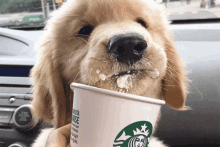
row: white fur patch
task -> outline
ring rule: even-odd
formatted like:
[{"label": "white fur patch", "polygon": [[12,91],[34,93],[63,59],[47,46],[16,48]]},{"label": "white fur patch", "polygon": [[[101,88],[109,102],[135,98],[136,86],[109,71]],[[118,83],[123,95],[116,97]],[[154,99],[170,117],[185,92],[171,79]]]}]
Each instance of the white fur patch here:
[{"label": "white fur patch", "polygon": [[159,139],[155,137],[151,137],[150,140],[149,145],[148,143],[148,147],[169,147],[162,142],[163,141],[157,140]]},{"label": "white fur patch", "polygon": [[47,140],[50,133],[50,132],[54,130],[54,128],[49,128],[41,130],[41,133],[40,133],[35,141],[31,146],[32,147],[45,147],[46,145]]}]

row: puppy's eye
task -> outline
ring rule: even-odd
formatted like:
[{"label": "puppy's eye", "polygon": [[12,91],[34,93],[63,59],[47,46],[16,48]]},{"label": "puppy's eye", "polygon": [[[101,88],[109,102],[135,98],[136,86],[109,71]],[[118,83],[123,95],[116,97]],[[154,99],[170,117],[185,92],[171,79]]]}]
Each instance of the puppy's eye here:
[{"label": "puppy's eye", "polygon": [[92,31],[93,31],[93,27],[89,25],[87,25],[82,28],[80,30],[77,35],[77,37],[89,37]]},{"label": "puppy's eye", "polygon": [[136,21],[136,22],[140,24],[144,27],[147,28],[146,22],[142,19],[141,18],[137,18]]}]

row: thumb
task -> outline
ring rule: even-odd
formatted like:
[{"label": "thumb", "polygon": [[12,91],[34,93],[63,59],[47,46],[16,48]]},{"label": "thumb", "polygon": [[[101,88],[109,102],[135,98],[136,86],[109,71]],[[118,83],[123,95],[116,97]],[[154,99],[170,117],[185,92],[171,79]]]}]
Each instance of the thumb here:
[{"label": "thumb", "polygon": [[58,130],[59,134],[63,134],[61,135],[63,136],[69,141],[70,140],[71,128],[71,123],[69,124],[57,129],[57,132]]},{"label": "thumb", "polygon": [[65,147],[69,144],[70,140],[71,126],[71,124],[69,124],[67,125],[62,127],[55,130],[49,135],[46,145],[46,147]]}]

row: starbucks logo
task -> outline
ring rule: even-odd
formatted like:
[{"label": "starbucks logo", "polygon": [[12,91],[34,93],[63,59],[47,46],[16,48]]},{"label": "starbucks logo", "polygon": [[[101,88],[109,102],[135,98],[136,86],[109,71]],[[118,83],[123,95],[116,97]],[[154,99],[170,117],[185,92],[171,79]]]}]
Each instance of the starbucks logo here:
[{"label": "starbucks logo", "polygon": [[131,124],[127,126],[117,135],[115,141],[114,139],[114,143],[113,147],[148,147],[150,137],[152,133],[152,124],[150,122],[146,121],[140,121]]}]

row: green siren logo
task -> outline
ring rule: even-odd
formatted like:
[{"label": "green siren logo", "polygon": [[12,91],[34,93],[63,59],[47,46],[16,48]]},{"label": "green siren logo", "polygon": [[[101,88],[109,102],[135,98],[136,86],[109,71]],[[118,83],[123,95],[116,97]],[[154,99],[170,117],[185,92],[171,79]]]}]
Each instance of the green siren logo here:
[{"label": "green siren logo", "polygon": [[119,133],[114,141],[114,147],[148,147],[150,137],[152,133],[152,128],[153,128],[151,123],[147,121],[140,121],[131,124],[127,126],[120,132]]}]

